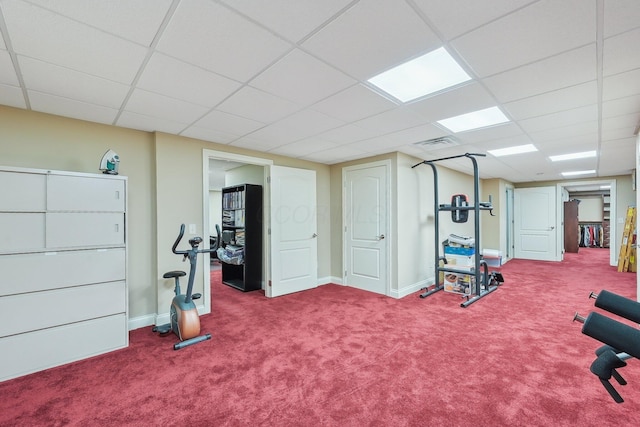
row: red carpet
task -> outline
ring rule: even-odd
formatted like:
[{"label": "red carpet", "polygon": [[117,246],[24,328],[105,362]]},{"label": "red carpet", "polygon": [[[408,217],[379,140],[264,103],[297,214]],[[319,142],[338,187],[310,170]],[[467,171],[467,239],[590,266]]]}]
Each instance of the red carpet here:
[{"label": "red carpet", "polygon": [[212,333],[214,339],[179,351],[172,351],[173,337],[159,338],[147,328],[132,331],[130,348],[0,384],[0,426],[101,426],[105,425],[162,426],[184,425],[207,426],[628,426],[640,423],[640,363],[634,358],[620,372],[630,384],[616,387],[626,401],[616,405],[589,369],[599,342],[580,333],[581,324],[570,322],[576,310],[586,315],[594,309],[588,292],[604,289],[635,299],[636,274],[618,272],[607,264],[607,250],[581,248],[579,254],[568,254],[563,264],[514,260],[502,268],[506,283],[497,291],[467,308],[459,308],[460,297],[442,292],[423,300],[415,294],[398,300],[331,284],[310,291],[267,300],[261,292],[243,293],[217,283],[213,285],[212,314],[202,316],[203,331]]}]

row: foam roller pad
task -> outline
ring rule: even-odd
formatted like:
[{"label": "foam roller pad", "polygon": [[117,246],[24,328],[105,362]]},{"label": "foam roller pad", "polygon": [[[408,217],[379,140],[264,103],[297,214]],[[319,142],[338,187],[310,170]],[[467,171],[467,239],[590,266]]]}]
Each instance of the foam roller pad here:
[{"label": "foam roller pad", "polygon": [[636,358],[640,358],[640,331],[632,327],[611,319],[596,312],[592,312],[587,317],[582,329],[582,333],[630,355]]},{"label": "foam roller pad", "polygon": [[595,306],[602,309],[625,318],[634,322],[640,323],[640,303],[624,297],[615,294],[605,290],[602,290],[598,295],[595,301]]}]

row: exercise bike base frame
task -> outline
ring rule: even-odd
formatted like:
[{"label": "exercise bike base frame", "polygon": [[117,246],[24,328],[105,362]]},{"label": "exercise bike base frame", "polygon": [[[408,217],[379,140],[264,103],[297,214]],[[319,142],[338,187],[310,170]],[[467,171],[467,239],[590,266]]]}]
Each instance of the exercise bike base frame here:
[{"label": "exercise bike base frame", "polygon": [[211,334],[205,334],[200,336],[199,336],[176,343],[173,346],[174,350],[179,350],[186,347],[211,339]]}]

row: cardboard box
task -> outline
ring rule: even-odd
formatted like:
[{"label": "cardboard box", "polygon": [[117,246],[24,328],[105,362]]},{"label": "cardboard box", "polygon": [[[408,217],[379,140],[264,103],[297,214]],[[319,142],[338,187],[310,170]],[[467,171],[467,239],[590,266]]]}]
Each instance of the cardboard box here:
[{"label": "cardboard box", "polygon": [[[444,291],[465,295],[469,295],[473,293],[473,289],[475,281],[475,277],[470,274],[466,274],[450,272],[444,272]],[[461,266],[456,266],[456,268],[470,271],[471,267]]]},{"label": "cardboard box", "polygon": [[465,267],[475,266],[475,256],[456,255],[452,254],[448,254],[444,257],[447,259],[447,263]]}]

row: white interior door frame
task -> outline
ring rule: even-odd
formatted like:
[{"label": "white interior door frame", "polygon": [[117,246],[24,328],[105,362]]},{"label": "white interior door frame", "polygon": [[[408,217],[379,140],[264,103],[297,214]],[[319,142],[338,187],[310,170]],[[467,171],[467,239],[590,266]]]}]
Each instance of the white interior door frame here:
[{"label": "white interior door frame", "polygon": [[[203,234],[203,241],[205,249],[209,247],[209,239],[204,237],[211,234],[209,223],[209,160],[223,160],[255,165],[262,166],[269,166],[273,165],[273,160],[207,149],[203,149],[202,161],[203,179],[203,222],[202,226]],[[198,308],[200,314],[211,313],[211,305],[210,290],[211,286],[209,274],[204,274],[209,272],[209,268],[201,268],[201,274],[203,275],[204,291],[203,295],[204,303],[202,311]],[[263,212],[267,212],[268,206],[268,201],[270,197],[268,186],[266,184],[269,168],[265,167],[263,183]],[[265,220],[263,223],[263,242],[269,242],[268,237],[269,222]],[[270,267],[268,261],[264,263],[263,279],[269,277],[270,273]],[[263,244],[264,259],[269,260],[269,244]]]},{"label": "white interior door frame", "polygon": [[557,224],[556,229],[558,233],[557,239],[558,253],[562,253],[564,239],[564,235],[560,234],[563,229],[562,223],[564,216],[564,206],[562,198],[562,194],[566,187],[589,185],[610,185],[610,245],[609,250],[611,266],[617,266],[617,249],[619,246],[617,242],[617,193],[616,189],[617,183],[616,179],[598,179],[596,180],[564,182],[557,184]]}]

